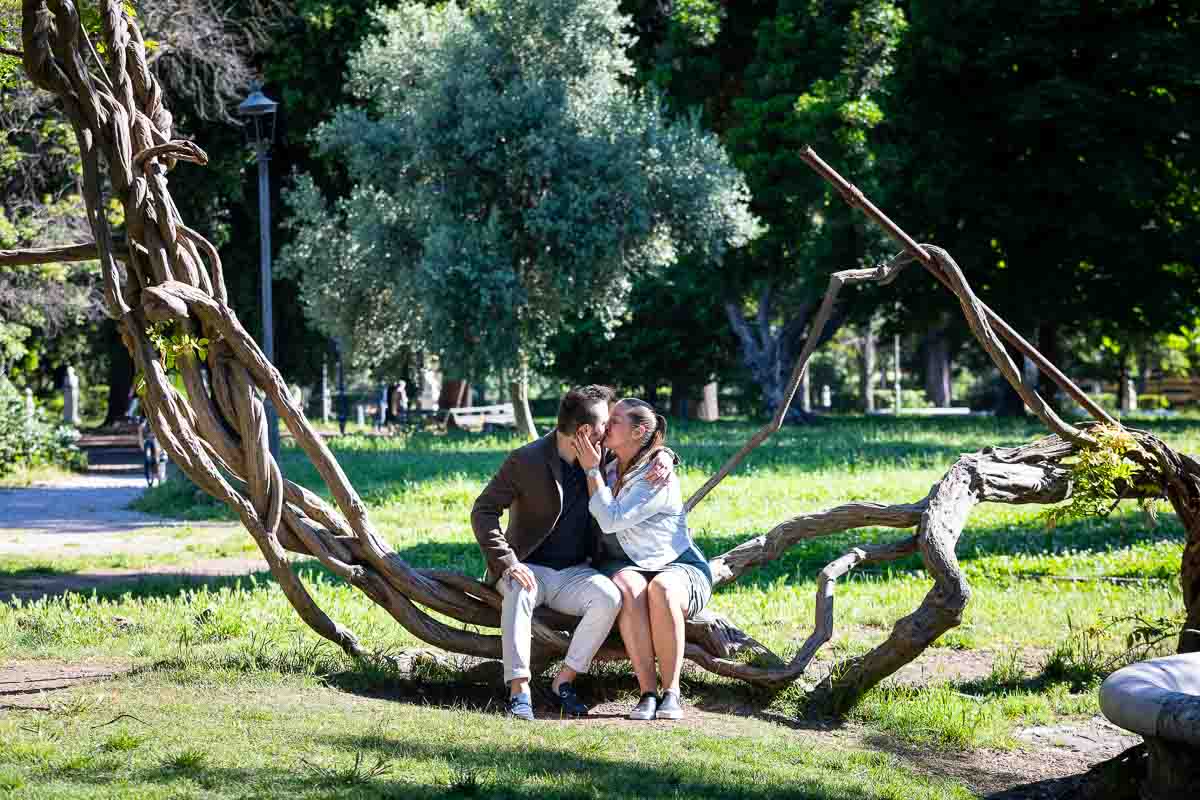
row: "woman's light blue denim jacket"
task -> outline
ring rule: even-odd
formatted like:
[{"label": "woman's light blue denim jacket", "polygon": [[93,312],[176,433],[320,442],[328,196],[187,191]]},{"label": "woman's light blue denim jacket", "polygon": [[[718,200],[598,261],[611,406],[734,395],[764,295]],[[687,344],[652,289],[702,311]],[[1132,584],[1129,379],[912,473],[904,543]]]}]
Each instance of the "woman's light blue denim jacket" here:
[{"label": "woman's light blue denim jacket", "polygon": [[673,562],[692,545],[686,519],[679,480],[674,474],[664,486],[653,487],[645,477],[653,460],[648,459],[632,468],[618,494],[615,498],[610,487],[616,482],[616,462],[612,460],[605,471],[605,485],[597,489],[590,498],[589,508],[604,536],[615,536],[628,557],[641,569],[658,570]]}]

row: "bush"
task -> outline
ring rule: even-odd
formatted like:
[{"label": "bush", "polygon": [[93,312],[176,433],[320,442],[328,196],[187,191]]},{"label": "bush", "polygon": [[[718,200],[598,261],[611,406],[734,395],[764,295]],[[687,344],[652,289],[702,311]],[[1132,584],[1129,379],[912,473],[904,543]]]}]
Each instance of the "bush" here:
[{"label": "bush", "polygon": [[0,477],[21,468],[54,465],[77,470],[86,469],[87,457],[75,444],[79,434],[75,429],[64,425],[54,425],[47,422],[39,409],[31,420],[27,417],[24,398],[4,376],[0,375]]},{"label": "bush", "polygon": [[1147,393],[1145,394],[1139,394],[1137,399],[1139,409],[1152,410],[1170,409],[1171,405],[1170,399],[1166,395],[1160,394]]},{"label": "bush", "polygon": [[[902,388],[901,393],[902,409],[929,408],[933,406],[923,391]],[[882,390],[877,388],[874,395],[876,410],[889,410],[893,408],[895,400],[894,390],[889,386]]]}]

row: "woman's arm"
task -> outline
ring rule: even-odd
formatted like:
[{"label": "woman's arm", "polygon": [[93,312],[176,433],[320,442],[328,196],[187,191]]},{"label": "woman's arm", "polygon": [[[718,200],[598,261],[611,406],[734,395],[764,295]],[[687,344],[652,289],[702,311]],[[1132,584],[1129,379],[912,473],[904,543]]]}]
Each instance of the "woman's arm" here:
[{"label": "woman's arm", "polygon": [[644,472],[625,485],[619,497],[615,497],[607,485],[601,484],[592,493],[589,502],[589,509],[603,533],[613,533],[634,527],[654,515],[670,510],[671,492],[668,485],[656,487],[647,482]]}]

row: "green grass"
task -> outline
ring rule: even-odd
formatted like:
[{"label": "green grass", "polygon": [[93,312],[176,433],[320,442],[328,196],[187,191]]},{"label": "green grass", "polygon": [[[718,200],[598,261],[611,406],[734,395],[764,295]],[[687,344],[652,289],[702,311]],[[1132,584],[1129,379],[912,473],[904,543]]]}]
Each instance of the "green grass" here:
[{"label": "green grass", "polygon": [[[69,477],[77,474],[66,469],[53,465],[40,465],[32,467],[25,465],[18,465],[12,471],[0,476],[0,489],[9,488],[24,488],[36,483],[49,482]],[[0,776],[0,788],[3,784],[3,778]]]},{"label": "green grass", "polygon": [[[675,796],[968,797],[960,785],[932,783],[889,755],[812,746],[781,727],[761,725],[733,734],[686,729],[652,733],[584,726],[517,728],[495,716],[491,690],[442,683],[447,676],[432,673],[400,703],[374,697],[404,682],[381,666],[354,664],[308,631],[264,574],[189,582],[167,577],[99,593],[0,606],[0,659],[129,659],[140,672],[105,686],[100,703],[82,688],[66,694],[73,708],[51,715],[61,738],[29,740],[16,715],[0,716],[0,741],[18,743],[0,750],[0,792],[31,797],[284,796]],[[1100,658],[1080,644],[1078,631],[1137,611],[1147,617],[1170,617],[1183,604],[1176,580],[1184,533],[1168,508],[1152,526],[1140,511],[1122,506],[1110,516],[1046,528],[1036,507],[986,505],[973,512],[957,550],[974,592],[960,627],[941,637],[924,661],[982,649],[993,662],[991,674],[972,679],[933,678],[915,686],[885,685],[869,694],[853,715],[868,730],[942,751],[1017,747],[1016,729],[1093,715]],[[795,514],[857,499],[906,503],[921,498],[960,454],[990,445],[1023,443],[1041,433],[1031,422],[988,419],[833,418],[811,428],[786,428],[770,440],[698,507],[689,520],[702,551],[713,556]],[[469,505],[516,441],[509,436],[418,435],[402,441],[356,436],[331,440],[339,461],[368,504],[377,527],[410,564],[481,573],[484,565],[468,526]],[[865,529],[797,544],[784,556],[717,593],[712,605],[787,658],[811,631],[817,572],[856,544],[891,540],[903,532]],[[839,580],[835,638],[821,655],[824,660],[867,651],[920,602],[931,584],[914,558]],[[384,612],[311,561],[296,565],[320,606],[379,652],[421,645]],[[229,533],[166,556],[34,557],[0,555],[0,576],[73,571],[255,553],[248,535]],[[685,492],[695,489],[756,429],[750,423],[674,425]],[[802,686],[770,696],[703,673],[688,671],[684,694],[701,708],[755,707],[779,719],[795,719],[801,706]],[[190,488],[166,486],[147,493],[139,508],[203,521],[228,518],[218,505],[198,502]],[[582,680],[582,689],[613,699],[630,697],[636,686],[626,664]],[[1200,451],[1200,420],[1165,420],[1147,424],[1178,450]],[[282,464],[288,476],[324,494],[316,472],[298,451],[285,445]],[[125,712],[143,721],[90,729]],[[1104,644],[1106,664],[1122,635],[1116,630]]]},{"label": "green grass", "polygon": [[304,797],[404,798],[483,797],[542,798],[608,797],[817,798],[967,798],[973,796],[962,785],[921,775],[892,755],[850,748],[819,748],[781,727],[759,724],[714,735],[681,727],[663,729],[546,723],[531,725],[507,721],[476,707],[403,704],[333,688],[311,678],[294,675],[254,681],[172,682],[157,670],[103,684],[100,701],[84,711],[46,715],[39,731],[27,724],[28,717],[0,716],[0,786],[28,798]]}]

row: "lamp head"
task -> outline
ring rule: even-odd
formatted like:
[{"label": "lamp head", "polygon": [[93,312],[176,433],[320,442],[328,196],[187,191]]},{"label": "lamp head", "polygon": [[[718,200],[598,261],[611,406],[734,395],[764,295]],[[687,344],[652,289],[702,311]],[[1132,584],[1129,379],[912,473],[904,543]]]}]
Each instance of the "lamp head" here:
[{"label": "lamp head", "polygon": [[263,143],[270,144],[274,138],[274,133],[276,113],[279,103],[271,99],[262,93],[260,84],[255,83],[251,88],[251,93],[237,106],[237,115],[247,118],[244,124],[244,131],[251,144],[258,145]]}]

